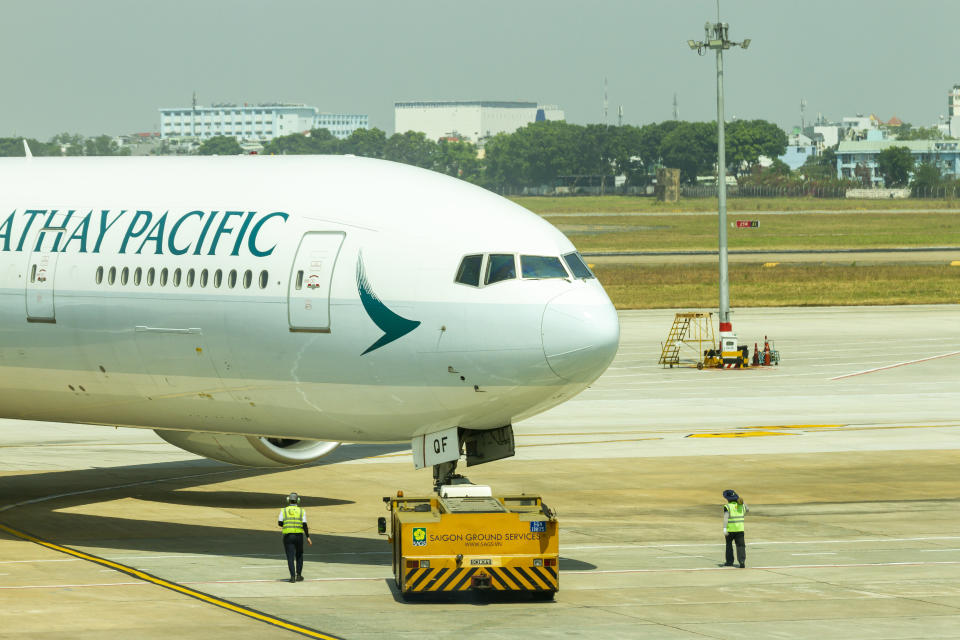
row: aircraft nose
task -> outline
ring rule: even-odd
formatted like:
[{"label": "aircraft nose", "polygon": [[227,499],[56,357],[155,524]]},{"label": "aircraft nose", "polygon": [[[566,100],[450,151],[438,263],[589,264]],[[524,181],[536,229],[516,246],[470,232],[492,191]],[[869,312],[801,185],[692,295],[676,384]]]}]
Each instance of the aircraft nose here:
[{"label": "aircraft nose", "polygon": [[619,341],[619,322],[616,310],[602,289],[584,287],[558,295],[547,303],[542,320],[542,341],[545,356],[549,366],[557,376],[569,381],[589,384],[602,374],[613,360]]}]

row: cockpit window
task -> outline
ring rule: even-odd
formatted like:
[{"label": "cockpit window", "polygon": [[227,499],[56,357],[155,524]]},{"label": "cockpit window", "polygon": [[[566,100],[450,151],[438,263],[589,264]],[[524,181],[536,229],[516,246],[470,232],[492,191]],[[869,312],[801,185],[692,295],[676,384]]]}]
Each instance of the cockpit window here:
[{"label": "cockpit window", "polygon": [[490,254],[488,258],[485,280],[487,285],[506,280],[516,278],[515,256],[511,254]]},{"label": "cockpit window", "polygon": [[569,277],[559,258],[551,256],[536,256],[520,255],[522,274],[523,278],[537,279],[552,278],[567,278]]},{"label": "cockpit window", "polygon": [[480,283],[481,268],[483,255],[470,255],[463,258],[458,270],[455,280],[458,283],[464,284],[477,287]]},{"label": "cockpit window", "polygon": [[574,252],[563,256],[564,260],[567,264],[575,278],[591,279],[595,277],[583,260],[579,253]]}]

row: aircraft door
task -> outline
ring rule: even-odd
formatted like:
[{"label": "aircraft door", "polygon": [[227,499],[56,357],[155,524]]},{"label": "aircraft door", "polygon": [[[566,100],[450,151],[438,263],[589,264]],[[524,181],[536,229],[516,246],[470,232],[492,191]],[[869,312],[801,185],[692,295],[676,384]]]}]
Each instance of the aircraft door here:
[{"label": "aircraft door", "polygon": [[289,325],[291,331],[315,332],[328,333],[330,329],[330,291],[335,263],[345,236],[344,232],[309,232],[304,234],[294,260],[288,292],[288,303]]},{"label": "aircraft door", "polygon": [[25,293],[26,303],[26,317],[28,322],[55,323],[54,285],[56,269],[59,253],[51,250],[53,242],[45,236],[55,237],[64,231],[64,227],[44,227],[38,233],[41,237],[35,236],[31,240],[31,246],[36,249],[35,242],[40,240],[40,249],[31,251],[29,259]]}]

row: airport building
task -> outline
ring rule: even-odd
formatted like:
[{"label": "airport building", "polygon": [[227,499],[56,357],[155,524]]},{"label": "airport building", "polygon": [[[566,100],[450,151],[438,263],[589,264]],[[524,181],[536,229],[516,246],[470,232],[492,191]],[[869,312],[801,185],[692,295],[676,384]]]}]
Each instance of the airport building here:
[{"label": "airport building", "polygon": [[485,101],[416,101],[414,102],[395,102],[395,132],[417,131],[425,133],[428,139],[455,138],[469,141],[481,146],[486,139],[500,133],[511,133],[528,124],[537,121],[564,119],[564,112],[556,105],[540,105],[535,102]]},{"label": "airport building", "polygon": [[863,166],[869,170],[872,186],[882,186],[883,180],[877,168],[877,155],[887,148],[893,146],[910,148],[915,166],[925,162],[932,164],[940,169],[942,175],[960,177],[960,140],[901,140],[886,139],[884,140],[840,141],[837,151],[837,174],[839,178],[855,178],[857,166]]},{"label": "airport building", "polygon": [[303,132],[318,128],[326,128],[337,138],[346,138],[355,130],[369,127],[368,115],[322,113],[315,107],[302,104],[290,104],[271,103],[255,105],[215,104],[210,107],[161,108],[160,134],[162,139],[187,139],[202,140],[215,136],[232,136],[241,141],[266,142],[280,136]]},{"label": "airport building", "polygon": [[784,154],[778,158],[790,167],[791,171],[799,169],[807,161],[809,157],[817,155],[817,147],[814,140],[800,132],[797,126],[794,131],[788,138],[788,143]]}]

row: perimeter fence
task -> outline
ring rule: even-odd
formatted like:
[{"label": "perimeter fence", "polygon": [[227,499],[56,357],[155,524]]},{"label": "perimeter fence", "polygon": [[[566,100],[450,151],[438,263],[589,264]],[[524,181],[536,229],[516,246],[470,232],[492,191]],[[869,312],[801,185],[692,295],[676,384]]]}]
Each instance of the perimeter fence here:
[{"label": "perimeter fence", "polygon": [[[727,191],[727,198],[758,198],[803,197],[842,199],[844,198],[875,199],[917,198],[922,199],[955,199],[960,197],[960,187],[953,185],[920,186],[901,190],[877,189],[852,189],[848,186],[828,185],[813,185],[776,186],[754,185],[729,185]],[[717,194],[717,185],[681,185],[681,196],[685,198],[715,198]]]}]

